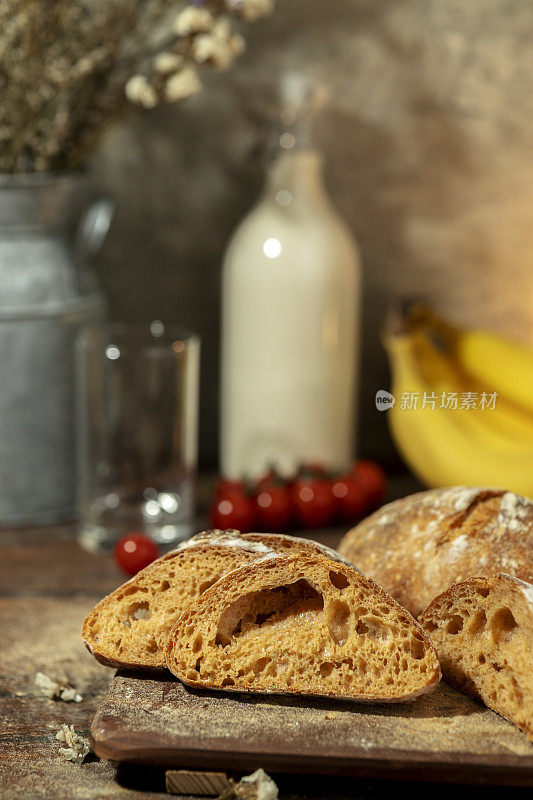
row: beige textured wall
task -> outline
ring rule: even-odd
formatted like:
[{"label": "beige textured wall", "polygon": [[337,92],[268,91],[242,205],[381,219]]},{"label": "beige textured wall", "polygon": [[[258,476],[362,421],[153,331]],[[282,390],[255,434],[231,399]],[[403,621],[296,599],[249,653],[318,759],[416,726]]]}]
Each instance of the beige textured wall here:
[{"label": "beige textured wall", "polygon": [[365,268],[364,349],[361,401],[363,453],[394,458],[382,416],[372,408],[375,390],[387,384],[386,360],[379,344],[379,323],[391,297],[421,295],[458,322],[483,324],[533,343],[533,3],[529,0],[291,0],[279,0],[275,15],[248,30],[249,50],[230,73],[209,75],[203,93],[185,104],[132,118],[126,126],[110,135],[95,160],[97,181],[116,194],[120,209],[101,262],[101,275],[116,317],[169,319],[197,329],[204,337],[201,450],[203,463],[213,463],[216,456],[220,260],[224,245],[237,221],[257,196],[262,178],[256,156],[265,137],[265,117],[272,112],[273,90],[284,68],[298,68],[329,82],[334,97],[316,132],[326,156],[329,191],[360,242]]}]

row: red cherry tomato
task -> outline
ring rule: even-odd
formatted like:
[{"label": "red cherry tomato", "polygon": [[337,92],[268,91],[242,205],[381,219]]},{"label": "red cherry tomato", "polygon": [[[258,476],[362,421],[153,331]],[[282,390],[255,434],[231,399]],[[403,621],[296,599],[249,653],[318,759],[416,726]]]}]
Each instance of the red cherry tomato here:
[{"label": "red cherry tomato", "polygon": [[115,559],[120,567],[130,575],[134,575],[139,571],[147,566],[159,557],[159,551],[157,546],[152,540],[142,533],[129,533],[118,541],[115,546],[114,551]]},{"label": "red cherry tomato", "polygon": [[380,465],[375,462],[367,460],[359,460],[353,465],[352,474],[354,479],[361,487],[365,493],[367,498],[367,512],[376,509],[382,504],[384,497],[386,485],[386,476]]},{"label": "red cherry tomato", "polygon": [[355,522],[365,515],[368,505],[368,500],[366,492],[362,486],[350,475],[345,475],[334,480],[332,486],[332,492],[335,500],[337,518],[343,522]]},{"label": "red cherry tomato", "polygon": [[276,479],[269,483],[265,480],[261,481],[258,487],[256,498],[256,511],[259,524],[263,530],[277,532],[286,530],[291,520],[292,514],[292,506],[291,493],[289,488],[283,481]]},{"label": "red cherry tomato", "polygon": [[297,479],[292,488],[292,496],[296,517],[304,528],[316,528],[328,526],[333,520],[335,509],[335,502],[330,481],[318,479]]},{"label": "red cherry tomato", "polygon": [[222,496],[215,496],[210,515],[212,527],[216,529],[235,529],[243,532],[250,532],[254,528],[256,520],[255,505],[253,499],[249,497],[241,490],[235,489]]}]

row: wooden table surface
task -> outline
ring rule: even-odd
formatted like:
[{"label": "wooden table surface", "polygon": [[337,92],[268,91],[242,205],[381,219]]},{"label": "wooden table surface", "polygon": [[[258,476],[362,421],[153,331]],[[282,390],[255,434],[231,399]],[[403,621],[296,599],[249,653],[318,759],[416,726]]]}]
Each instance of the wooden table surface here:
[{"label": "wooden table surface", "polygon": [[[157,769],[121,766],[91,757],[82,765],[72,764],[60,756],[55,734],[63,723],[72,724],[78,732],[87,735],[93,715],[114,673],[94,660],[82,645],[79,631],[84,617],[99,599],[124,580],[110,556],[87,554],[76,543],[74,526],[66,526],[30,531],[0,531],[0,796],[2,800],[42,798],[49,800],[91,800],[165,798],[163,773]],[[501,798],[502,787],[460,787],[447,785],[285,775],[277,777],[281,797],[297,800],[342,800],[349,797],[422,799],[431,794],[433,800],[467,795],[471,798]],[[40,695],[34,684],[36,671],[41,671],[56,679],[66,679],[77,687],[84,700],[78,704],[49,700]],[[502,789],[518,800],[531,795],[531,789]],[[334,546],[340,535],[337,530],[318,538]]]}]

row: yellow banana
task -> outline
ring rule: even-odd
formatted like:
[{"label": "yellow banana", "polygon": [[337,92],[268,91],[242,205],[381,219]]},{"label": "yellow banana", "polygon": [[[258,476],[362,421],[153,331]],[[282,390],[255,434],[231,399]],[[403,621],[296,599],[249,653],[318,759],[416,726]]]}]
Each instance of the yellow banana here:
[{"label": "yellow banana", "polygon": [[[458,484],[471,485],[500,486],[528,496],[533,496],[533,438],[529,441],[506,435],[490,423],[492,412],[459,408],[455,410],[440,407],[440,392],[460,391],[461,382],[448,361],[444,360],[439,363],[434,353],[424,351],[418,335],[405,334],[387,336],[385,342],[391,362],[396,403],[388,412],[390,427],[399,450],[413,470],[427,485],[436,487]],[[418,409],[402,408],[402,397],[418,395]],[[431,403],[422,408],[423,400],[437,395],[434,409]]]},{"label": "yellow banana", "polygon": [[483,384],[491,387],[501,395],[527,411],[533,414],[533,350],[525,346],[486,331],[465,329],[458,334],[455,345],[456,358],[463,369]]},{"label": "yellow banana", "polygon": [[529,414],[533,414],[533,348],[521,344],[486,330],[456,327],[436,314],[433,310],[423,306],[414,306],[408,313],[409,321],[416,327],[427,326],[442,341],[447,351],[455,360],[457,368],[479,384],[486,391],[492,392],[496,391],[501,397]]},{"label": "yellow banana", "polygon": [[478,403],[485,394],[485,404],[491,405],[490,409],[484,408],[468,409],[468,421],[479,427],[481,434],[484,430],[489,439],[495,434],[499,434],[511,442],[515,440],[521,443],[528,442],[533,444],[533,414],[530,414],[496,393],[495,402],[491,403],[491,392],[482,384],[467,374],[448,352],[441,345],[437,347],[434,331],[424,328],[418,328],[411,334],[421,374],[425,381],[434,386],[433,391],[442,394],[454,393],[459,397],[466,392],[473,392],[477,397]]}]

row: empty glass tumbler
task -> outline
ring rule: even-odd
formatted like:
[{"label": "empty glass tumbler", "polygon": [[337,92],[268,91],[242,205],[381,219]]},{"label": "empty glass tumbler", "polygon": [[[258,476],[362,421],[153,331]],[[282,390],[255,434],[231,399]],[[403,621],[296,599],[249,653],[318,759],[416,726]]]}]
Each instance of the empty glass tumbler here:
[{"label": "empty glass tumbler", "polygon": [[78,456],[78,510],[81,545],[92,550],[110,550],[117,540],[129,532],[143,532],[161,545],[186,539],[192,532],[195,510],[195,477],[197,457],[197,434],[200,340],[196,335],[155,322],[145,326],[134,324],[96,325],[85,328],[77,340],[77,434]]}]

